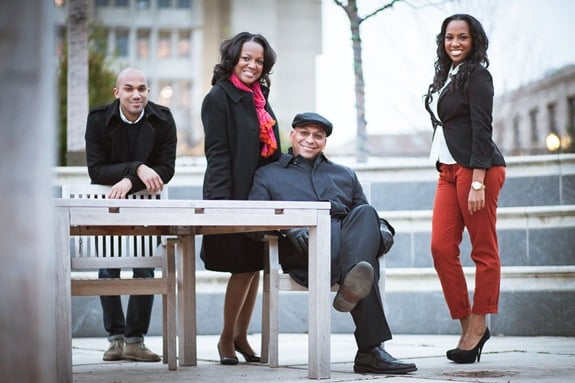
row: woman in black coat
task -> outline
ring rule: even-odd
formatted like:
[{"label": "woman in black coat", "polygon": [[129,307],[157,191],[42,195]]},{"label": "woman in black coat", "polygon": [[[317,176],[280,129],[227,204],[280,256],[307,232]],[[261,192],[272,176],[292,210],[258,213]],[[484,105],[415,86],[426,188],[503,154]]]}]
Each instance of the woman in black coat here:
[{"label": "woman in black coat", "polygon": [[[204,99],[201,113],[205,136],[205,152],[207,163],[203,187],[203,199],[238,200],[247,200],[256,169],[278,159],[281,155],[279,131],[275,116],[267,100],[270,82],[269,75],[276,60],[276,55],[264,36],[243,32],[223,42],[220,48],[221,60],[214,68],[211,89]],[[247,341],[247,331],[256,300],[259,283],[259,271],[263,269],[263,243],[253,241],[243,234],[209,235],[203,238],[201,256],[207,270],[232,272],[226,290],[224,306],[224,323],[218,344],[221,363],[231,365],[239,363],[234,351],[240,352],[248,362],[260,361]]]}]

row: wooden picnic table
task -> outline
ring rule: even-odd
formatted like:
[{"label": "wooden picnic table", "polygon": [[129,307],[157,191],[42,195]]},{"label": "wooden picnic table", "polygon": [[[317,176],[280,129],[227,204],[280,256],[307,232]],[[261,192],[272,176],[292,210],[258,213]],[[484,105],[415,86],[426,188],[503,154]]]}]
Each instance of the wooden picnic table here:
[{"label": "wooden picnic table", "polygon": [[178,313],[179,365],[196,365],[195,331],[195,235],[204,235],[243,232],[277,230],[296,227],[309,227],[309,271],[308,326],[309,330],[308,355],[308,377],[314,379],[330,378],[330,225],[330,202],[187,200],[170,200],[60,199],[54,201],[56,212],[56,231],[55,248],[59,255],[57,267],[56,324],[58,382],[72,383],[72,335],[71,330],[70,235],[156,235],[179,236],[182,247],[178,280]]}]

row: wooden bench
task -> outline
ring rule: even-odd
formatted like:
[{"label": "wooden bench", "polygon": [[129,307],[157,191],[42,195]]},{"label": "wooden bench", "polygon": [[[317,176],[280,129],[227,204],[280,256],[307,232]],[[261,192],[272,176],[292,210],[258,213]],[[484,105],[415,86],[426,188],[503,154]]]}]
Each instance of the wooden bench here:
[{"label": "wooden bench", "polygon": [[[177,369],[176,339],[176,300],[175,247],[178,239],[152,235],[131,236],[125,235],[77,235],[70,238],[70,258],[72,274],[71,283],[71,296],[157,295],[162,295],[163,329],[163,360],[171,370]],[[78,185],[62,185],[62,198],[106,199],[112,187],[102,185],[78,184]],[[154,278],[125,278],[99,279],[93,270],[115,268],[121,269],[136,268],[157,268],[161,275]],[[129,199],[166,199],[168,195],[167,186],[160,194],[150,194],[143,191],[128,196]]]}]

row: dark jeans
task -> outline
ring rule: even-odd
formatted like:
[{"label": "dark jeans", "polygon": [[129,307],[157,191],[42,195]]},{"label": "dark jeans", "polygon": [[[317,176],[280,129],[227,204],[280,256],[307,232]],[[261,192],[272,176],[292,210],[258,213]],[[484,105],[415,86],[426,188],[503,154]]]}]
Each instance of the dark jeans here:
[{"label": "dark jeans", "polygon": [[[148,331],[153,303],[154,295],[134,295],[129,297],[129,301],[126,316],[125,318],[124,315],[120,296],[101,296],[100,298],[103,311],[104,326],[109,335],[108,340],[124,337],[127,343],[132,343],[144,340],[144,336]],[[133,268],[133,278],[154,278],[154,272],[153,268]],[[99,278],[119,278],[121,269],[99,269]]]}]

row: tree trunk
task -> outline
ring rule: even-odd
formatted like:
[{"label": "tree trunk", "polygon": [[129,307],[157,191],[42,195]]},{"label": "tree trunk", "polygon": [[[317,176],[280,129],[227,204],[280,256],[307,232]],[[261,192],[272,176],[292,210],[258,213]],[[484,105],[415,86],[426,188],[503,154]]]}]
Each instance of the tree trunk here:
[{"label": "tree trunk", "polygon": [[360,32],[360,25],[356,14],[356,19],[351,24],[352,41],[353,53],[354,67],[355,89],[356,109],[357,137],[356,157],[357,163],[363,163],[367,162],[368,154],[368,150],[366,146],[367,142],[367,124],[365,114],[365,85],[363,72],[362,55],[362,44]]},{"label": "tree trunk", "polygon": [[359,164],[367,162],[368,154],[366,146],[367,140],[367,134],[365,112],[365,86],[363,73],[362,54],[362,44],[360,32],[360,25],[363,20],[359,17],[357,4],[356,0],[349,0],[346,5],[338,0],[333,0],[337,5],[344,10],[349,20],[352,42],[354,68],[355,90],[356,130],[356,160]]},{"label": "tree trunk", "polygon": [[89,110],[88,83],[88,14],[89,0],[69,0],[68,11],[68,24],[67,39],[68,43],[67,104],[67,165],[85,165],[85,147],[84,134],[86,118]]},{"label": "tree trunk", "polygon": [[344,10],[349,20],[352,39],[353,58],[354,64],[356,111],[356,125],[357,130],[356,147],[356,161],[359,163],[366,163],[369,155],[367,147],[367,123],[365,115],[365,85],[363,72],[362,51],[362,43],[360,31],[360,27],[363,22],[368,19],[387,9],[393,8],[394,4],[402,0],[390,0],[390,2],[377,8],[363,18],[359,16],[358,11],[357,0],[348,0],[346,4],[339,0],[334,0],[335,4]]}]

